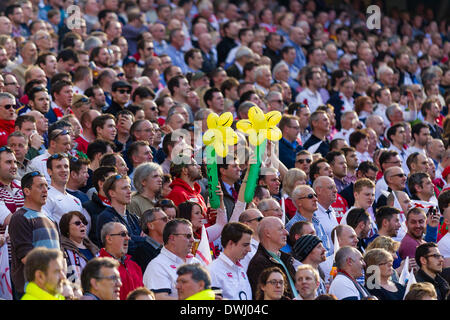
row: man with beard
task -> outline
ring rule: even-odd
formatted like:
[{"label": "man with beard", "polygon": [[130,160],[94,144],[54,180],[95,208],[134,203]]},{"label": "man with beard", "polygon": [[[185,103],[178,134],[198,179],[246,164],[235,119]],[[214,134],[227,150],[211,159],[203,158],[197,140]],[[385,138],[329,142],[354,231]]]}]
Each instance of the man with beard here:
[{"label": "man with beard", "polygon": [[398,232],[401,226],[399,217],[400,213],[400,210],[396,208],[387,206],[384,206],[377,209],[376,214],[376,221],[378,232],[366,242],[369,243],[379,236],[382,236],[394,238],[397,237]]},{"label": "man with beard", "polygon": [[88,170],[90,162],[88,159],[71,157],[70,160],[70,176],[67,185],[66,191],[70,194],[76,197],[80,200],[82,204],[89,201],[89,197],[83,192],[78,189],[85,187],[87,183],[89,176]]},{"label": "man with beard", "polygon": [[28,102],[30,107],[32,111],[37,111],[43,114],[44,115],[49,111],[50,105],[50,98],[48,94],[48,92],[46,88],[42,86],[36,86],[29,91],[28,96],[29,102]]},{"label": "man with beard", "polygon": [[42,210],[58,224],[63,214],[72,211],[78,211],[82,213],[90,224],[91,219],[89,215],[82,206],[81,201],[66,191],[66,186],[69,180],[70,173],[69,160],[68,155],[60,153],[56,153],[47,158],[47,171],[51,178],[51,183],[48,192],[48,198],[46,203],[43,207]]},{"label": "man with beard", "polygon": [[4,68],[5,69],[8,63],[8,57],[6,49],[4,47],[0,47],[0,71],[5,72]]},{"label": "man with beard", "polygon": [[246,274],[246,271],[240,262],[251,250],[251,240],[253,232],[251,228],[244,224],[239,222],[231,222],[224,226],[221,235],[221,242],[224,249],[222,254],[208,266],[208,270],[211,276],[212,282],[212,288],[221,288],[223,298],[231,300],[252,300],[252,293],[249,281]]},{"label": "man with beard", "polygon": [[173,157],[171,166],[170,173],[174,179],[171,185],[172,190],[167,197],[169,199],[173,201],[176,206],[186,201],[193,201],[199,204],[202,208],[203,212],[207,213],[207,207],[204,199],[200,192],[201,192],[201,188],[197,181],[203,178],[200,166],[195,160],[186,155],[178,154],[177,156]]},{"label": "man with beard", "polygon": [[106,68],[110,66],[111,62],[111,57],[110,55],[107,47],[103,46],[104,47],[95,47],[92,51],[90,55],[90,61],[93,61],[97,67],[102,68]]},{"label": "man with beard", "polygon": [[128,250],[128,245],[130,238],[126,227],[122,224],[118,222],[109,222],[102,226],[101,235],[102,242],[104,246],[99,253],[99,257],[109,257],[119,261],[119,267],[120,279],[122,283],[120,290],[120,300],[126,300],[127,295],[136,288],[144,286],[142,271],[138,264],[131,260],[131,256],[127,254]]},{"label": "man with beard", "polygon": [[411,175],[408,179],[408,186],[413,202],[427,206],[427,207],[431,205],[436,207],[438,203],[434,191],[434,186],[428,173],[420,172],[416,172]]},{"label": "man with beard", "polygon": [[130,178],[117,174],[108,177],[103,185],[103,189],[106,196],[110,202],[110,206],[106,207],[99,215],[97,221],[97,238],[102,240],[101,231],[104,225],[109,222],[119,222],[126,227],[130,239],[128,243],[128,251],[131,256],[135,255],[137,248],[140,244],[138,243],[145,241],[145,237],[141,237],[141,229],[138,217],[134,214],[129,212],[126,207],[131,201],[131,191]]},{"label": "man with beard", "polygon": [[65,300],[64,296],[62,296],[63,286],[63,281],[65,278],[65,266],[63,254],[59,249],[51,249],[40,247],[34,249],[27,254],[25,268],[24,272],[27,283],[25,290],[25,293],[21,300]]},{"label": "man with beard", "polygon": [[432,284],[435,288],[438,300],[445,300],[449,291],[450,291],[450,287],[448,283],[439,273],[442,273],[444,258],[441,254],[436,244],[432,242],[428,242],[421,245],[416,249],[415,257],[417,264],[420,268],[415,276],[418,283],[423,282],[428,282]]},{"label": "man with beard", "polygon": [[415,259],[416,248],[420,245],[426,242],[436,242],[437,230],[439,223],[439,214],[431,214],[427,217],[426,211],[419,207],[413,207],[406,213],[406,221],[407,233],[402,240],[398,251],[400,258],[404,260],[408,256],[411,261]]},{"label": "man with beard", "polygon": [[37,246],[60,249],[59,233],[58,228],[54,221],[50,220],[47,215],[42,209],[47,200],[48,186],[46,179],[38,170],[25,174],[21,181],[21,185],[24,197],[24,205],[13,214],[9,226],[9,231],[11,243],[11,277],[15,290],[14,294],[16,299],[20,299],[24,292],[25,287],[24,268],[27,253]]}]

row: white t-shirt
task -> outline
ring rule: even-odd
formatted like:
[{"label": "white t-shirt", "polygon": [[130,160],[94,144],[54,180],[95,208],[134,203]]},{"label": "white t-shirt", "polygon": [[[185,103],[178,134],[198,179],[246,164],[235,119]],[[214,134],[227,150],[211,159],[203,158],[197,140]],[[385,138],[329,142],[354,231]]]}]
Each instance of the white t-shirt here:
[{"label": "white t-shirt", "polygon": [[87,232],[89,232],[91,218],[89,214],[82,206],[81,202],[79,199],[68,193],[62,193],[52,186],[50,186],[48,191],[48,195],[46,203],[42,208],[42,211],[46,213],[49,217],[59,225],[59,221],[64,214],[73,211],[78,211],[82,213],[88,221]]},{"label": "white t-shirt", "polygon": [[38,171],[42,173],[45,177],[48,184],[50,185],[51,181],[51,179],[47,171],[47,160],[50,156],[50,153],[47,152],[43,154],[35,157],[31,161],[29,165],[30,171]]},{"label": "white t-shirt", "polygon": [[185,261],[168,250],[163,246],[159,255],[151,261],[147,266],[143,276],[143,282],[146,287],[156,293],[167,292],[171,297],[178,298],[178,293],[176,288],[177,272],[178,267],[184,264],[202,263],[200,261],[191,255],[187,256]]},{"label": "white t-shirt", "polygon": [[221,288],[222,292],[224,298],[230,300],[252,300],[252,290],[245,270],[240,263],[235,264],[222,252],[219,257],[210,264],[209,264],[207,268],[210,274],[212,282],[212,287]]},{"label": "white t-shirt", "polygon": [[351,297],[357,297],[357,300],[360,300],[360,294],[354,283],[347,277],[343,275],[339,274],[338,274],[332,282],[329,289],[329,293],[334,295],[340,300]]},{"label": "white t-shirt", "polygon": [[450,233],[446,233],[440,240],[437,244],[438,244],[438,248],[440,252],[444,257],[445,258],[450,258]]}]

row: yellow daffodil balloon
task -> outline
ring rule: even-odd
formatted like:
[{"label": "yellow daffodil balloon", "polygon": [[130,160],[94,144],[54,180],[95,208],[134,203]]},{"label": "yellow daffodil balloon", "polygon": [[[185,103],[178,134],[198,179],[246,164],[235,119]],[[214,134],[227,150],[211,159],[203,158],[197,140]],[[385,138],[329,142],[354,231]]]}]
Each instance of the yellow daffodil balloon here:
[{"label": "yellow daffodil balloon", "polygon": [[281,139],[282,135],[280,130],[277,125],[281,119],[282,115],[279,111],[272,111],[265,114],[263,112],[258,106],[254,106],[249,109],[248,114],[248,120],[244,119],[237,122],[236,127],[239,131],[249,135],[249,143],[255,146],[259,145],[265,141],[266,138],[272,141],[277,141]]},{"label": "yellow daffodil balloon", "polygon": [[219,116],[215,113],[210,113],[207,119],[207,123],[208,129],[203,136],[203,142],[208,146],[213,146],[216,154],[221,157],[225,157],[228,153],[228,146],[236,144],[238,140],[238,136],[231,127],[231,125],[233,122],[233,116],[231,112],[226,112]]}]

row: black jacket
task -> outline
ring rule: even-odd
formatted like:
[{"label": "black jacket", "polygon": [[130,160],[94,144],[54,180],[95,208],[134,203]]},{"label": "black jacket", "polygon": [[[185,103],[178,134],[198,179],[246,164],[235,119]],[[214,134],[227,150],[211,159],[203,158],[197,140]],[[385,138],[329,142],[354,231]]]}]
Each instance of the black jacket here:
[{"label": "black jacket", "polygon": [[91,241],[97,246],[101,248],[102,247],[101,240],[101,239],[97,237],[97,221],[98,217],[103,210],[105,210],[106,207],[102,202],[98,196],[96,192],[92,195],[92,199],[82,204],[83,206],[89,214],[91,218],[91,224],[89,234],[88,236]]},{"label": "black jacket", "polygon": [[224,37],[218,44],[217,46],[218,64],[224,63],[230,50],[238,45],[234,39],[228,37]]},{"label": "black jacket", "polygon": [[437,295],[437,299],[440,300],[445,300],[448,292],[449,292],[450,288],[449,284],[447,282],[443,277],[438,274],[436,275],[435,279],[433,279],[421,269],[419,269],[415,275],[416,280],[418,283],[421,282],[428,282],[432,284],[435,288]]},{"label": "black jacket", "polygon": [[[280,268],[287,277],[284,267],[275,260],[260,243],[258,249],[254,256],[251,260],[248,267],[247,273],[250,284],[252,289],[253,297],[257,296],[256,295],[257,289],[258,279],[263,270],[267,268],[276,266]],[[281,255],[280,257],[283,262],[288,270],[290,278],[295,282],[295,270],[292,263],[293,259],[290,254],[285,253],[281,251]],[[293,297],[293,291],[288,280],[287,291],[287,296],[292,299]]]}]

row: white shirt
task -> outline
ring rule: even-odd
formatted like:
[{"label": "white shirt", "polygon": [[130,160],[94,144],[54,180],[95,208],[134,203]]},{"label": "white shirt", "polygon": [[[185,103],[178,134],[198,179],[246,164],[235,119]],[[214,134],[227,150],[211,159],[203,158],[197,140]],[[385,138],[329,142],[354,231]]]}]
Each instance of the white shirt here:
[{"label": "white shirt", "polygon": [[29,165],[30,171],[38,171],[42,173],[45,177],[48,184],[50,185],[51,181],[51,179],[47,171],[47,161],[50,156],[50,152],[49,154],[47,150],[44,154],[37,156],[31,160],[30,164]]},{"label": "white shirt", "polygon": [[343,139],[348,143],[346,144],[350,144],[349,139],[350,134],[354,132],[356,130],[353,128],[348,129],[340,128],[342,129],[333,136],[333,140],[336,139]]},{"label": "white shirt", "polygon": [[200,261],[191,255],[187,256],[185,261],[168,250],[163,246],[159,255],[151,261],[147,266],[143,276],[143,282],[146,287],[156,293],[167,292],[171,297],[178,298],[178,293],[176,289],[177,271],[179,266],[186,263],[190,264],[197,263],[201,263]]},{"label": "white shirt", "polygon": [[389,146],[388,150],[393,150],[397,152],[399,156],[402,161],[402,168],[405,174],[408,175],[409,175],[409,169],[406,163],[407,158],[409,154],[408,153],[407,149],[401,149],[401,150],[393,144],[391,142],[390,148]]},{"label": "white shirt", "polygon": [[360,151],[355,151],[356,157],[357,155],[358,165],[362,162],[367,161],[373,161],[373,159],[367,151],[363,152],[365,153],[358,152]]},{"label": "white shirt", "polygon": [[360,301],[360,294],[354,283],[348,278],[344,275],[338,274],[332,282],[329,289],[329,294],[333,294],[339,299],[337,300],[341,300],[348,297],[354,297],[356,296]]},{"label": "white shirt", "polygon": [[[336,218],[336,214],[334,210],[331,206],[327,209],[325,209],[320,203],[316,203],[318,208],[314,213],[317,218],[322,226],[329,239],[331,239],[331,233],[334,228],[339,225]],[[325,211],[330,210],[329,214]],[[333,251],[333,248],[331,248],[331,251]]]},{"label": "white shirt", "polygon": [[450,233],[446,233],[440,240],[437,244],[438,244],[438,248],[440,252],[444,257],[445,258],[450,258]]},{"label": "white shirt", "polygon": [[343,102],[342,110],[342,114],[348,111],[353,111],[354,109],[354,98],[352,97],[349,98],[351,99],[347,99],[347,98],[344,94],[340,93],[339,96],[340,98]]},{"label": "white shirt", "polygon": [[383,191],[386,191],[388,188],[387,184],[383,175],[383,177],[376,182],[375,195],[375,202],[378,201],[379,196],[381,196]]},{"label": "white shirt", "polygon": [[313,113],[317,108],[319,106],[324,104],[321,97],[320,93],[318,91],[314,92],[313,92],[308,88],[306,88],[298,94],[296,98],[296,102],[300,103],[304,103],[305,99],[311,113]]},{"label": "white shirt", "polygon": [[248,268],[248,266],[251,260],[256,253],[259,245],[259,241],[258,241],[252,237],[250,244],[251,248],[251,250],[241,261],[240,259],[240,263],[243,267],[246,272]]},{"label": "white shirt", "polygon": [[46,213],[49,217],[59,225],[60,220],[63,215],[68,212],[73,211],[78,211],[82,213],[86,218],[88,222],[88,231],[91,224],[91,217],[82,206],[81,202],[79,199],[68,193],[62,193],[58,190],[52,186],[50,186],[48,191],[48,195],[46,203],[42,208],[42,211]]},{"label": "white shirt", "polygon": [[244,267],[239,263],[234,263],[222,252],[217,259],[211,262],[207,268],[210,274],[212,282],[212,287],[221,288],[224,299],[233,300],[252,300],[252,290]]},{"label": "white shirt", "polygon": [[378,103],[373,113],[374,114],[378,115],[382,117],[385,125],[386,127],[390,127],[391,125],[389,120],[386,115],[386,112],[387,106],[383,104],[379,103]]}]

